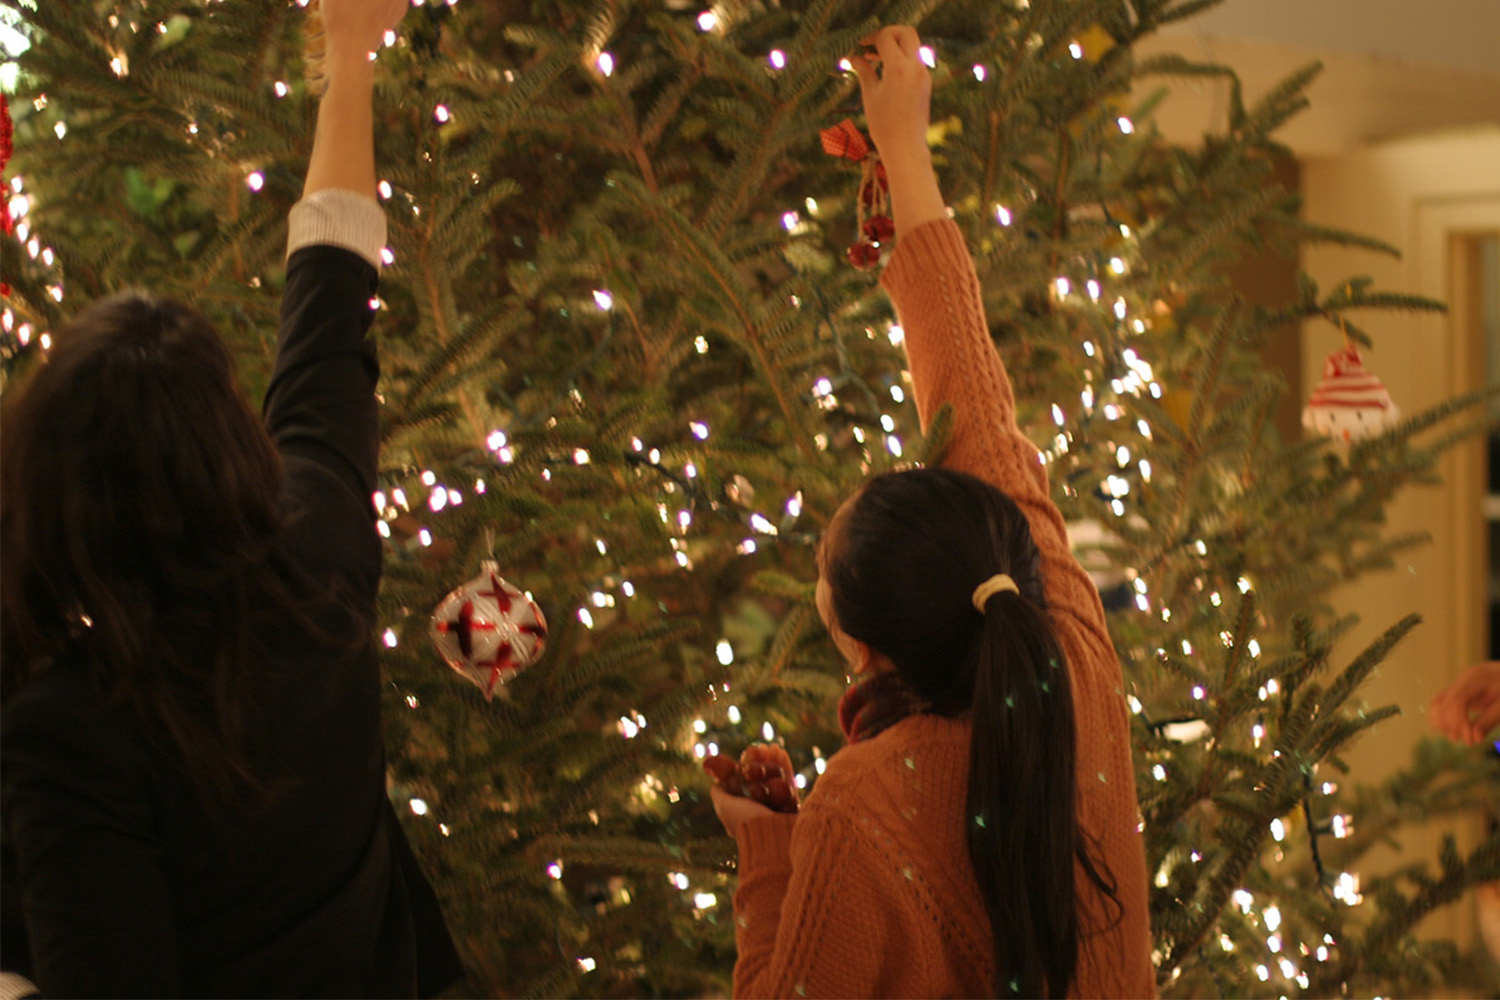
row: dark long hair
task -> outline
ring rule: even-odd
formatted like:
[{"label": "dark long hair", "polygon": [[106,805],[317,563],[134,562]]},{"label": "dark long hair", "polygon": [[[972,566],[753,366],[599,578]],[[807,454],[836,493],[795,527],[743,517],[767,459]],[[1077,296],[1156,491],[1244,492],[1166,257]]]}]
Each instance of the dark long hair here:
[{"label": "dark long hair", "polygon": [[29,681],[47,660],[66,651],[81,653],[104,693],[133,707],[153,737],[178,751],[200,792],[231,801],[254,795],[255,780],[241,753],[254,593],[272,577],[269,548],[278,525],[277,498],[283,474],[279,456],[237,380],[230,353],[207,319],[186,305],[127,292],[96,303],[57,333],[50,355],[5,401],[0,454],[0,630],[6,698]]},{"label": "dark long hair", "polygon": [[[1109,898],[1115,890],[1089,855],[1077,819],[1075,771],[1076,735],[1068,667],[1047,615],[1039,555],[1023,513],[1007,495],[977,478],[946,469],[923,469],[874,477],[836,522],[826,569],[839,627],[891,660],[904,683],[938,715],[972,714],[967,837],[970,858],[991,922],[997,996],[1059,997],[1066,994],[1077,970],[1080,930],[1075,865]],[[976,587],[1000,572],[1012,576],[1020,591],[993,594],[980,614],[971,601]]]}]

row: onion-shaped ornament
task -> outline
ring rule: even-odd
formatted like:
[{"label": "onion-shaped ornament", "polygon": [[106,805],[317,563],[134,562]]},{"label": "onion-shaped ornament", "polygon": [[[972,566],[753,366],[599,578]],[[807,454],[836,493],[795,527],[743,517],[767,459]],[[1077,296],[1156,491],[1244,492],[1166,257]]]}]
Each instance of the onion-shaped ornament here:
[{"label": "onion-shaped ornament", "polygon": [[492,698],[497,687],[537,661],[544,653],[548,627],[542,611],[532,599],[499,576],[496,562],[485,561],[478,576],[451,592],[434,610],[431,621],[431,634],[437,649],[449,666],[481,689],[487,701]]}]

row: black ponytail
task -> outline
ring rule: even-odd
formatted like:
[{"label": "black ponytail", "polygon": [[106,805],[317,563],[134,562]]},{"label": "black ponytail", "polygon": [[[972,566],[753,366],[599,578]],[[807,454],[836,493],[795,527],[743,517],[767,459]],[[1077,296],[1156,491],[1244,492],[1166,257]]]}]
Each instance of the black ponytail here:
[{"label": "black ponytail", "polygon": [[1078,950],[1077,896],[1074,864],[1079,845],[1075,800],[1075,725],[1067,667],[1044,610],[1017,593],[1002,592],[988,599],[979,637],[972,708],[967,840],[972,865],[990,916],[999,996],[1058,997],[1065,995],[1076,969]]},{"label": "black ponytail", "polygon": [[[1074,981],[1079,953],[1078,868],[1109,899],[1115,891],[1087,853],[1076,815],[1076,729],[1068,666],[1047,614],[1039,556],[1023,513],[1006,494],[973,477],[946,469],[922,469],[873,478],[836,521],[825,560],[835,615],[842,630],[890,659],[905,684],[938,715],[972,715],[966,844],[991,925],[997,996],[1061,997]],[[1017,585],[991,594],[979,613],[971,600],[976,588],[1002,572]]]}]

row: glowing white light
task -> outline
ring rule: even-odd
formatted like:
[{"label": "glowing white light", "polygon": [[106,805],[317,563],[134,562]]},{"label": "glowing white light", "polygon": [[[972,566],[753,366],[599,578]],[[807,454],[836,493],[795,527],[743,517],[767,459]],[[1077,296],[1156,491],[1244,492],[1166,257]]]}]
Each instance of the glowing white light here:
[{"label": "glowing white light", "polygon": [[1167,777],[1167,772],[1163,765],[1159,764],[1154,765],[1152,770],[1153,776],[1157,781],[1165,781]]},{"label": "glowing white light", "polygon": [[1096,280],[1091,279],[1086,282],[1086,290],[1091,300],[1097,302],[1101,294],[1101,287]]},{"label": "glowing white light", "polygon": [[892,385],[890,388],[890,394],[893,400],[898,403],[904,402],[904,398],[905,398],[903,389],[897,385]]},{"label": "glowing white light", "polygon": [[1281,923],[1281,915],[1278,907],[1273,905],[1266,908],[1263,915],[1266,928],[1271,931],[1276,931],[1279,927]]},{"label": "glowing white light", "polygon": [[[1279,817],[1271,821],[1270,826],[1270,831],[1275,841],[1280,842],[1284,840],[1285,836],[1285,828],[1283,822]],[[1276,913],[1275,919],[1279,924],[1279,914],[1273,906],[1267,911],[1268,927],[1272,930],[1276,929],[1277,924],[1271,922],[1271,914]]]},{"label": "glowing white light", "polygon": [[696,908],[701,909],[711,908],[717,904],[717,897],[713,893],[701,892],[694,895],[694,904]]},{"label": "glowing white light", "polygon": [[807,785],[807,780],[803,774],[796,774],[793,780],[795,787],[799,789],[805,789]]},{"label": "glowing white light", "polygon": [[1241,593],[1248,593],[1251,588],[1251,584],[1248,578],[1241,576],[1237,582],[1237,586]]},{"label": "glowing white light", "polygon": [[546,868],[547,874],[553,879],[558,880],[562,878],[563,872],[563,862],[559,859],[551,863]]},{"label": "glowing white light", "polygon": [[587,608],[580,608],[577,614],[580,621],[588,628],[592,629],[594,625],[593,617]]},{"label": "glowing white light", "polygon": [[694,341],[694,347],[698,354],[706,354],[709,349],[709,344],[705,337],[698,335]]},{"label": "glowing white light", "polygon": [[936,59],[934,50],[930,46],[924,45],[919,47],[919,58],[928,68],[936,68]]},{"label": "glowing white light", "polygon": [[1253,896],[1247,890],[1239,889],[1234,892],[1231,897],[1232,901],[1241,908],[1243,914],[1248,915],[1253,905]]},{"label": "glowing white light", "polygon": [[434,512],[440,511],[448,504],[448,492],[445,486],[435,486],[432,491],[429,498],[429,507]]},{"label": "glowing white light", "polygon": [[1267,937],[1267,949],[1274,954],[1280,952],[1282,947],[1282,940],[1280,935],[1273,934]]},{"label": "glowing white light", "polygon": [[821,775],[821,774],[825,773],[827,765],[826,759],[819,757],[814,760],[814,768],[816,773]]},{"label": "glowing white light", "polygon": [[272,85],[277,98],[285,98],[289,92],[288,85],[283,81],[278,80]]},{"label": "glowing white light", "polygon": [[597,963],[595,959],[591,957],[580,957],[576,959],[579,969],[585,973],[595,971]]},{"label": "glowing white light", "polygon": [[841,58],[838,62],[838,67],[842,72],[849,73],[854,72],[854,67],[851,61],[847,58]]},{"label": "glowing white light", "polygon": [[1065,297],[1071,292],[1071,283],[1066,277],[1060,276],[1055,279],[1054,284],[1056,292],[1059,297]]},{"label": "glowing white light", "polygon": [[379,197],[383,200],[387,200],[392,197],[393,191],[392,187],[387,180],[380,180],[377,186]]},{"label": "glowing white light", "polygon": [[600,289],[593,291],[592,295],[596,304],[601,311],[608,311],[612,309],[614,302],[612,294],[607,290]]},{"label": "glowing white light", "polygon": [[635,721],[625,716],[620,716],[617,728],[624,738],[629,739],[633,739],[638,735],[640,728]]},{"label": "glowing white light", "polygon": [[580,466],[590,464],[591,460],[590,454],[586,449],[578,448],[573,453],[573,463]]},{"label": "glowing white light", "polygon": [[256,170],[247,175],[246,180],[246,184],[249,189],[254,192],[258,192],[262,190],[265,184],[265,178],[263,172]]},{"label": "glowing white light", "polygon": [[899,438],[894,435],[888,435],[885,442],[888,451],[895,457],[901,457],[903,453],[903,447]]},{"label": "glowing white light", "polygon": [[773,68],[780,70],[786,67],[786,55],[781,49],[773,49],[768,55],[768,60]]},{"label": "glowing white light", "polygon": [[1140,714],[1143,709],[1142,703],[1132,694],[1127,697],[1127,703],[1133,714]]},{"label": "glowing white light", "polygon": [[450,121],[452,117],[451,113],[446,105],[440,103],[434,108],[433,117],[440,124],[444,124]]},{"label": "glowing white light", "polygon": [[1078,42],[1074,41],[1069,44],[1069,54],[1076,60],[1082,59],[1084,55],[1084,51],[1082,47]]},{"label": "glowing white light", "polygon": [[395,648],[398,643],[398,639],[394,630],[388,628],[384,632],[382,638],[384,645],[388,648]]},{"label": "glowing white light", "polygon": [[1269,969],[1263,964],[1258,964],[1256,967],[1256,973],[1258,978],[1262,981],[1267,981],[1269,978]]},{"label": "glowing white light", "polygon": [[419,798],[414,798],[409,801],[409,806],[413,814],[420,816],[426,815],[429,812],[427,803],[423,800]]},{"label": "glowing white light", "polygon": [[800,215],[795,211],[788,211],[782,214],[782,226],[789,231],[795,228],[800,223]]},{"label": "glowing white light", "polygon": [[749,523],[754,530],[763,534],[774,535],[778,534],[777,528],[762,515],[758,513],[753,513],[749,519]]},{"label": "glowing white light", "polygon": [[1129,463],[1131,459],[1131,454],[1127,446],[1121,445],[1116,449],[1116,456],[1117,464],[1123,467]]},{"label": "glowing white light", "polygon": [[[1247,648],[1252,657],[1259,657],[1261,653],[1261,647],[1257,640],[1251,639],[1247,644]],[[1270,687],[1275,683],[1274,680],[1267,684],[1268,689],[1274,692],[1274,688]]]},{"label": "glowing white light", "polygon": [[718,24],[718,17],[713,11],[704,11],[697,16],[697,24],[700,31],[707,32],[713,30]]},{"label": "glowing white light", "polygon": [[486,445],[491,450],[498,450],[503,447],[508,443],[508,437],[504,431],[496,429],[489,434],[486,439]]},{"label": "glowing white light", "polygon": [[904,329],[900,326],[893,323],[887,331],[888,339],[892,346],[898,346],[904,343]]},{"label": "glowing white light", "polygon": [[1112,257],[1109,263],[1110,270],[1117,275],[1123,275],[1126,270],[1126,265],[1124,260],[1119,257]]},{"label": "glowing white light", "polygon": [[60,121],[55,124],[54,129],[55,134],[58,139],[61,140],[66,136],[68,130],[65,122]]},{"label": "glowing white light", "polygon": [[981,64],[975,64],[972,68],[973,74],[977,81],[983,82],[987,76],[987,71],[985,66]]},{"label": "glowing white light", "polygon": [[425,527],[419,530],[418,536],[420,544],[425,547],[432,545],[432,536],[429,530]]},{"label": "glowing white light", "polygon": [[388,247],[383,247],[380,252],[380,257],[383,264],[387,266],[394,264],[395,256],[392,250]]},{"label": "glowing white light", "polygon": [[692,421],[689,426],[692,434],[699,440],[706,440],[710,432],[709,426],[705,423],[700,421]]},{"label": "glowing white light", "polygon": [[768,742],[775,739],[775,732],[771,722],[765,721],[761,728],[761,734],[763,739]]},{"label": "glowing white light", "polygon": [[999,224],[1003,226],[1011,226],[1013,219],[1011,211],[1006,207],[1002,205],[997,205],[995,211],[996,219]]},{"label": "glowing white light", "polygon": [[1340,839],[1346,838],[1353,831],[1348,816],[1341,814],[1335,814],[1332,818],[1331,825],[1333,834],[1335,838]]},{"label": "glowing white light", "polygon": [[690,884],[688,878],[684,873],[669,873],[667,877],[670,884],[683,891],[687,890]]},{"label": "glowing white light", "polygon": [[1133,123],[1128,117],[1122,116],[1117,119],[1117,125],[1122,133],[1128,135],[1133,133],[1134,129]]},{"label": "glowing white light", "polygon": [[726,713],[728,720],[731,724],[737,724],[741,722],[742,718],[740,709],[734,705],[730,705]]},{"label": "glowing white light", "polygon": [[[1195,685],[1192,690],[1192,697],[1196,700],[1202,700],[1205,696],[1206,693],[1204,687],[1200,685]],[[1186,652],[1190,652],[1190,650],[1183,650]]]},{"label": "glowing white light", "polygon": [[596,65],[599,71],[606,77],[610,77],[614,71],[615,65],[615,60],[611,53],[607,52],[601,52],[596,60]]},{"label": "glowing white light", "polygon": [[621,586],[622,592],[628,597],[633,597],[635,593],[635,589],[633,585],[630,581],[625,581]]}]

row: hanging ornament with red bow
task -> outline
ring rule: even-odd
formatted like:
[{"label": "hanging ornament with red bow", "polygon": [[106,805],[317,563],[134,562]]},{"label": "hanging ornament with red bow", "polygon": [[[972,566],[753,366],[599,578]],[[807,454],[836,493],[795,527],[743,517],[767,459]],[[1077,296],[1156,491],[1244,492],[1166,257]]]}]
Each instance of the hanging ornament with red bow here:
[{"label": "hanging ornament with red bow", "polygon": [[538,660],[544,652],[548,629],[544,614],[533,600],[499,576],[496,562],[485,561],[478,576],[451,592],[434,610],[431,621],[431,635],[438,650],[450,667],[480,688],[489,701],[498,687]]},{"label": "hanging ornament with red bow", "polygon": [[880,262],[883,251],[895,238],[895,226],[891,214],[889,187],[885,168],[872,144],[851,120],[846,119],[820,132],[822,145],[826,153],[861,165],[862,173],[857,202],[858,238],[847,252],[849,262],[862,271],[873,270]]}]

